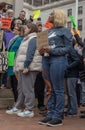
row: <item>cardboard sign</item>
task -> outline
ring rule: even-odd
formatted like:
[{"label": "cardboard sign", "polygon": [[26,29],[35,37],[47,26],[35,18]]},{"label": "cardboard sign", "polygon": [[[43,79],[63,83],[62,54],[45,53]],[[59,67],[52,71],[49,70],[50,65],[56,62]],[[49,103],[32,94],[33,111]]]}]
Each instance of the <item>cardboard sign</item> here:
[{"label": "cardboard sign", "polygon": [[37,33],[37,47],[39,51],[42,47],[48,47],[49,46],[48,41],[48,30],[47,30],[45,31],[44,31]]},{"label": "cardboard sign", "polygon": [[2,18],[1,20],[2,24],[1,28],[4,29],[10,29],[12,20],[9,18]]},{"label": "cardboard sign", "polygon": [[3,39],[3,30],[0,30],[0,49],[2,49]]},{"label": "cardboard sign", "polygon": [[40,14],[40,10],[36,10],[34,11],[33,12],[33,19],[35,19],[39,18]]}]

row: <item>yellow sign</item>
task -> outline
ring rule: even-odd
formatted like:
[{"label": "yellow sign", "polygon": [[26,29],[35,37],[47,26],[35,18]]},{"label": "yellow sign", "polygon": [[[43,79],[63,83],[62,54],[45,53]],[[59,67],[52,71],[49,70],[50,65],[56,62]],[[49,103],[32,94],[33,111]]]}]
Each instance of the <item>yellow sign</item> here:
[{"label": "yellow sign", "polygon": [[40,10],[36,10],[34,11],[33,12],[33,19],[35,19],[39,18],[40,14]]}]

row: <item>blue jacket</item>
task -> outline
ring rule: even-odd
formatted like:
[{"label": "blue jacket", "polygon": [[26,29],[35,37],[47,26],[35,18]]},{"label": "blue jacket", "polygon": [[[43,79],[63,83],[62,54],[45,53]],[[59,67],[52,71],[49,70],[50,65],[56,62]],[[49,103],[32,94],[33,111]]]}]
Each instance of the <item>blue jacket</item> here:
[{"label": "blue jacket", "polygon": [[[23,40],[23,37],[19,36],[18,36],[10,46],[8,50],[8,52],[15,52],[15,57],[16,55],[16,54],[20,45],[22,40]],[[13,68],[14,67],[10,66],[8,68],[7,74],[8,72],[8,76],[10,76],[14,75]]]},{"label": "blue jacket", "polygon": [[48,57],[44,57],[45,59],[49,59],[49,57],[51,62],[58,60],[55,58],[57,57],[64,56],[69,52],[70,48],[72,45],[72,35],[69,29],[64,27],[57,27],[50,29],[48,32],[49,45],[51,49],[50,53]]}]

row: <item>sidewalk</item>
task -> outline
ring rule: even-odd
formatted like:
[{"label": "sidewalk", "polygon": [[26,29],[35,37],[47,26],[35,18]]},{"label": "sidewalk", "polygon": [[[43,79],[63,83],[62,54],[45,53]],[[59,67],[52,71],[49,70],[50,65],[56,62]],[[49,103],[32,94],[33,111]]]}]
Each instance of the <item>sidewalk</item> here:
[{"label": "sidewalk", "polygon": [[[38,110],[35,110],[35,117],[31,118],[22,118],[15,115],[9,115],[5,113],[5,110],[0,110],[0,130],[85,130],[85,119],[81,119],[80,120],[79,115],[74,117],[65,117],[65,119],[63,121],[64,125],[62,126],[54,127],[50,127],[43,125],[38,124],[38,121],[43,118],[39,113],[38,115]],[[85,108],[84,106],[83,111]],[[82,111],[82,108],[81,109]]]}]

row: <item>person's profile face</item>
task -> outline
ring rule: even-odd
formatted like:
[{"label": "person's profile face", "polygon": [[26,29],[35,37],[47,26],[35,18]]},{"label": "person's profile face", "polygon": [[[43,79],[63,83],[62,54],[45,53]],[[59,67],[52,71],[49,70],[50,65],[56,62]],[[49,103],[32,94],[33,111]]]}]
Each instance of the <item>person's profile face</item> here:
[{"label": "person's profile face", "polygon": [[24,32],[24,36],[28,35],[30,33],[31,29],[26,26],[25,25]]},{"label": "person's profile face", "polygon": [[38,32],[41,32],[42,30],[42,26],[38,26]]},{"label": "person's profile face", "polygon": [[54,13],[52,11],[49,15],[48,20],[51,24],[52,23],[54,22]]}]

